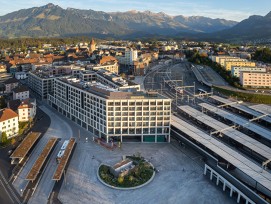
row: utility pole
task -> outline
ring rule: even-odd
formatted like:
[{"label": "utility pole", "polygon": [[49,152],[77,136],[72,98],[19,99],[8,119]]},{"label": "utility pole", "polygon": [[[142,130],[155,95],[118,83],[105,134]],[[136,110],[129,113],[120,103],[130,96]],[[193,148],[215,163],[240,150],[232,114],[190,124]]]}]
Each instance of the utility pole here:
[{"label": "utility pole", "polygon": [[194,88],[193,93],[193,101],[195,105],[196,96],[195,98],[195,82],[193,82],[194,87],[193,90]]},{"label": "utility pole", "polygon": [[66,176],[66,171],[65,168],[63,174],[64,172],[64,179],[65,187],[67,185]]},{"label": "utility pole", "polygon": [[178,103],[178,98],[177,89],[176,92],[176,100],[175,98],[176,102],[176,109],[177,111]]}]

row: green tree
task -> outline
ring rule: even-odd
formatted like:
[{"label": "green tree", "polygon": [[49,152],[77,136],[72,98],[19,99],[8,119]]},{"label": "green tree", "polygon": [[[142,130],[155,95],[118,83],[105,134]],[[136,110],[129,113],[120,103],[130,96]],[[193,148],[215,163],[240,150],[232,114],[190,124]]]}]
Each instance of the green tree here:
[{"label": "green tree", "polygon": [[6,132],[2,132],[1,140],[1,144],[2,142],[3,144],[7,142],[7,136]]},{"label": "green tree", "polygon": [[255,60],[260,61],[267,63],[271,63],[271,50],[268,48],[264,48],[262,49],[258,49],[254,54],[252,58]]}]

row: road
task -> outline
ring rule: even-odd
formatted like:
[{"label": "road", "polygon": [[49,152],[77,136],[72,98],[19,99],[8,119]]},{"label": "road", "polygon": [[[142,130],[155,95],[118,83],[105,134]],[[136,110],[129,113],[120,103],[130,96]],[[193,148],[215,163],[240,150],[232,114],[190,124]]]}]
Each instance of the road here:
[{"label": "road", "polygon": [[68,124],[57,115],[50,109],[45,106],[40,106],[40,107],[50,118],[52,122],[48,130],[43,137],[44,138],[45,138],[47,142],[49,137],[57,137],[61,138],[61,142],[58,143],[51,156],[47,163],[45,168],[42,174],[34,195],[30,198],[29,203],[34,203],[32,204],[41,203],[47,203],[47,201],[50,195],[55,183],[56,182],[52,180],[52,178],[57,166],[55,159],[65,139],[68,139],[73,136],[73,134],[72,130]]},{"label": "road", "polygon": [[[18,141],[15,144],[2,149],[0,149],[0,201],[5,204],[18,203],[19,198],[22,201],[19,194],[18,193],[14,188],[12,184],[8,182],[10,175],[11,177],[12,171],[12,167],[8,153],[9,150],[11,150],[15,149],[18,145],[19,144],[18,140],[23,137],[21,137],[22,136],[14,138]],[[45,114],[39,109],[37,109],[37,118],[40,118],[39,119],[32,128],[33,131],[38,131],[43,133],[46,132],[47,128],[49,127],[50,121],[49,117],[47,118]]]},{"label": "road", "polygon": [[207,66],[194,65],[194,72],[198,72],[194,74],[199,74],[205,84],[212,86],[212,85],[223,89],[245,93],[254,94],[267,95],[271,95],[271,94],[270,90],[263,90],[264,92],[263,94],[262,91],[250,90],[244,90],[238,89],[229,85],[220,75],[211,68]]}]

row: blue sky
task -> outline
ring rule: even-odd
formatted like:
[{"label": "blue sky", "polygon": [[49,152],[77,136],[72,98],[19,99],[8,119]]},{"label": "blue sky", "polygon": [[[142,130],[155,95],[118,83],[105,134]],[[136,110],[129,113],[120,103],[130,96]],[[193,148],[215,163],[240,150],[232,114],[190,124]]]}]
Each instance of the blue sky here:
[{"label": "blue sky", "polygon": [[167,0],[169,1],[163,0],[57,0],[13,0],[9,1],[5,0],[0,0],[1,9],[0,10],[0,16],[20,9],[41,6],[50,3],[58,5],[64,8],[68,7],[82,9],[89,9],[109,12],[112,11],[122,11],[137,10],[141,11],[148,10],[155,12],[159,12],[161,11],[170,15],[182,15],[186,16],[199,15],[214,18],[225,18],[225,19],[241,21],[251,15],[257,14],[258,15],[265,15],[271,11],[271,0]]}]

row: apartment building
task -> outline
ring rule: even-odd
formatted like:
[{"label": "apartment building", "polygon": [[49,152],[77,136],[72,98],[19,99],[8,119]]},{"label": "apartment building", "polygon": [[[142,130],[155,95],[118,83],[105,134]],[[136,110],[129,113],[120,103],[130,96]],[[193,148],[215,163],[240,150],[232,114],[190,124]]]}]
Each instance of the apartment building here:
[{"label": "apartment building", "polygon": [[231,61],[232,59],[232,61],[240,59],[240,58],[230,56],[226,55],[220,55],[216,56],[210,56],[209,58],[214,62],[221,64],[223,67],[224,65],[225,60]]},{"label": "apartment building", "polygon": [[7,108],[0,110],[0,137],[4,131],[5,132],[7,136],[8,139],[12,137],[17,136],[19,130],[18,119],[18,114],[12,110],[8,108]]},{"label": "apartment building", "polygon": [[102,69],[118,74],[119,72],[119,67],[118,63],[113,61],[108,61],[110,62],[107,62],[101,65],[100,64],[92,66],[92,68],[91,66],[92,70],[97,71],[101,69]]},{"label": "apartment building", "polygon": [[267,71],[266,68],[258,67],[232,67],[231,70],[231,75],[234,76],[238,77],[239,79],[240,75],[240,72],[265,72]]},{"label": "apartment building", "polygon": [[29,91],[28,87],[24,86],[19,86],[13,89],[13,100],[20,99],[18,100],[23,100],[29,98]]},{"label": "apartment building", "polygon": [[241,85],[245,87],[262,88],[271,88],[271,72],[267,72],[263,73],[259,72],[241,72],[240,75],[240,81]]},{"label": "apartment building", "polygon": [[19,85],[19,81],[15,78],[10,78],[8,79],[3,82],[5,86],[5,93],[12,93],[12,90],[18,86]]},{"label": "apartment building", "polygon": [[28,99],[23,100],[17,110],[19,119],[19,122],[23,122],[28,121],[34,118],[36,114],[36,107],[37,109],[36,101],[37,100],[33,99],[28,98]]},{"label": "apartment building", "polygon": [[78,124],[92,133],[96,136],[104,139],[108,142],[111,137],[122,142],[128,141],[151,142],[170,142],[171,100],[155,92],[140,92],[142,91],[131,92],[121,91],[98,82],[94,83],[88,82],[83,82],[79,79],[68,77],[54,78],[54,91],[48,96],[48,104],[65,116]]},{"label": "apartment building", "polygon": [[254,62],[249,61],[245,60],[246,61],[225,61],[225,68],[227,71],[231,71],[231,68],[234,67],[256,67],[256,63]]}]

